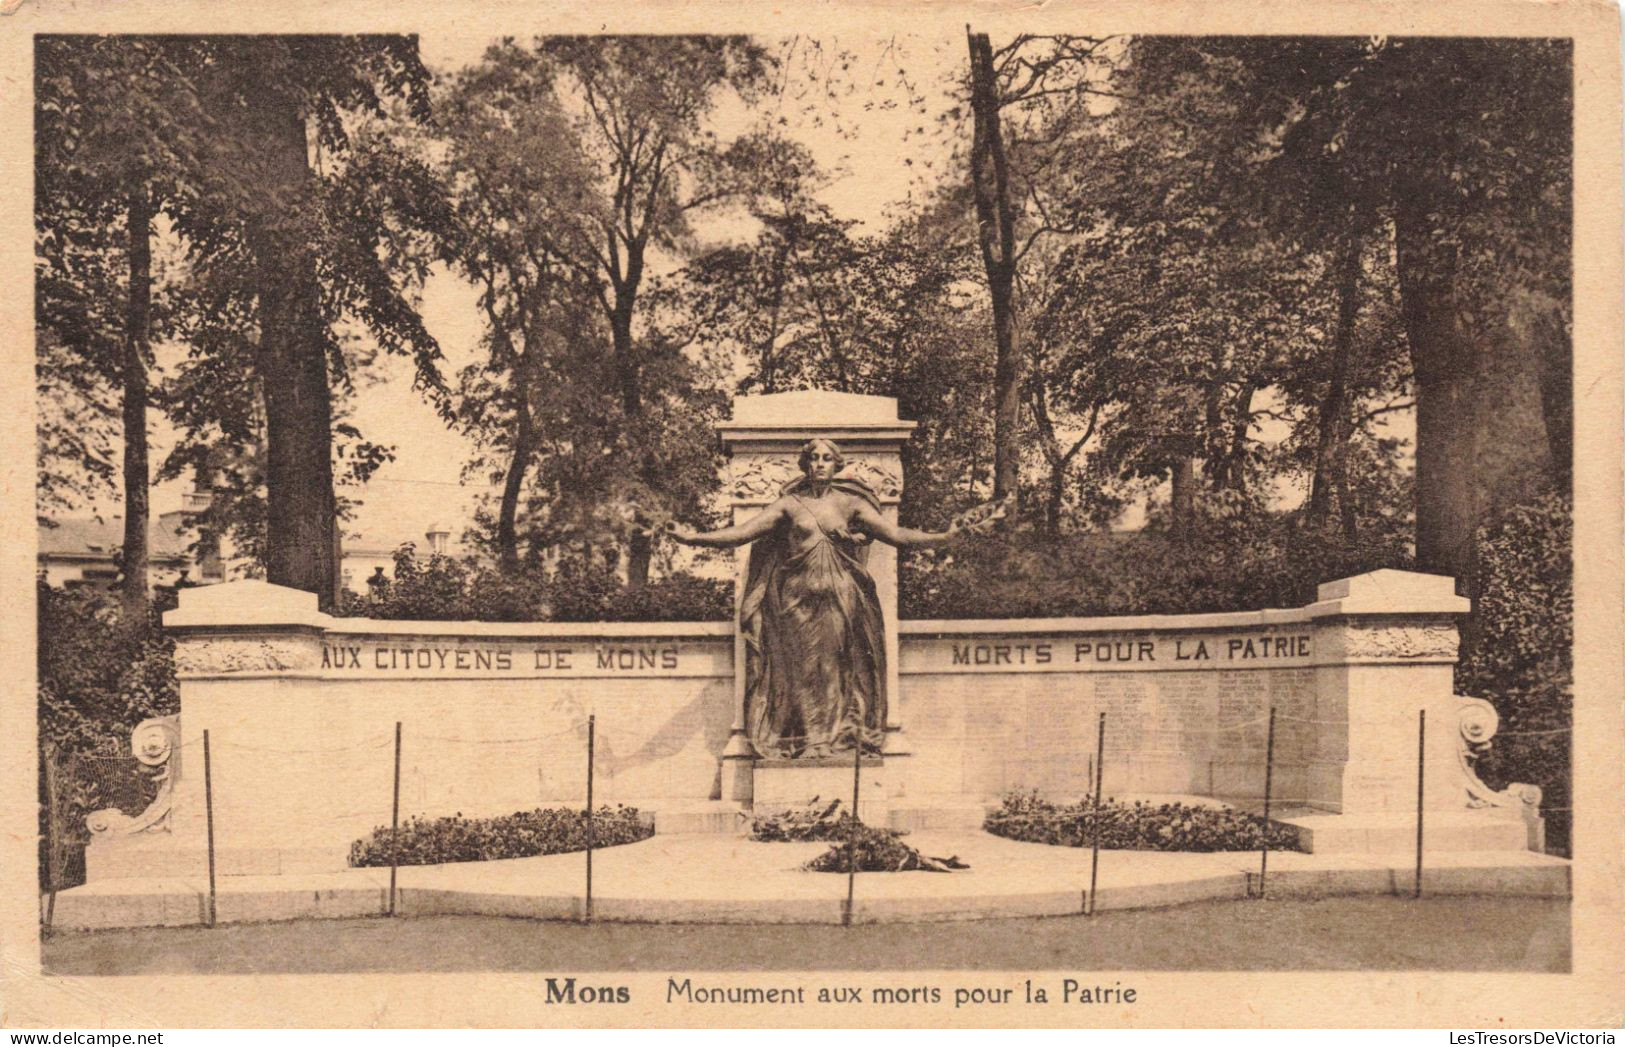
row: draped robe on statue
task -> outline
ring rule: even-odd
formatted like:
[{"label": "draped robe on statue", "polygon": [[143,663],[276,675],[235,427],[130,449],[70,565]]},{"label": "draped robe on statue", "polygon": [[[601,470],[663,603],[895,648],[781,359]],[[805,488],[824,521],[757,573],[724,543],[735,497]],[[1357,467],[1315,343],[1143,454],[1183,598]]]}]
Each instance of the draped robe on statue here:
[{"label": "draped robe on statue", "polygon": [[[874,582],[866,567],[868,541],[842,532],[830,533],[818,524],[818,536],[808,549],[794,553],[788,519],[752,545],[740,618],[746,653],[746,707],[749,736],[762,757],[813,758],[851,751],[857,744],[870,753],[882,751],[886,721],[886,661],[882,613]],[[840,476],[830,487],[865,500],[879,512],[879,501],[866,483]],[[812,509],[794,497],[811,487],[805,477],[783,488],[801,519],[817,525]]]}]

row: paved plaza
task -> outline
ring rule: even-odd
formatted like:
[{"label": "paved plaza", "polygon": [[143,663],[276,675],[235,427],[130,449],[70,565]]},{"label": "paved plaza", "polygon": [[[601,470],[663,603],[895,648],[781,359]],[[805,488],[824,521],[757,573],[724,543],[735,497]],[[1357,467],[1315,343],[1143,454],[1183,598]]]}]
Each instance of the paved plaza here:
[{"label": "paved plaza", "polygon": [[[841,923],[848,877],[801,869],[828,844],[764,843],[729,835],[671,834],[595,852],[593,918],[600,921],[678,923]],[[971,867],[958,873],[860,873],[856,879],[853,921],[883,923],[1068,915],[1082,913],[1090,877],[1090,850],[1011,841],[981,831],[921,832],[906,838],[927,855],[960,857]],[[396,911],[408,915],[477,915],[579,920],[584,914],[585,858],[580,852],[521,859],[400,868]],[[1257,892],[1258,852],[1190,853],[1102,851],[1098,871],[1096,911],[1153,908],[1199,901],[1246,899]],[[325,874],[219,877],[216,918],[223,923],[366,916],[387,911],[389,869],[365,868]],[[54,926],[65,929],[185,925],[203,923],[207,906],[207,871],[192,877],[94,881],[58,895]],[[1424,892],[1430,895],[1502,895],[1567,899],[1570,888],[1570,862],[1528,851],[1425,853]],[[1266,890],[1270,897],[1409,894],[1414,890],[1415,854],[1314,854],[1271,852]]]},{"label": "paved plaza", "polygon": [[679,925],[581,924],[482,917],[373,918],[59,934],[43,945],[43,969],[55,975],[303,974],[389,972],[640,971],[661,974],[683,971],[1175,970],[1296,971],[1417,970],[1567,972],[1571,966],[1570,903],[1553,899],[1360,897],[1200,903],[1142,912],[1106,911],[1094,917],[1021,918],[974,923],[777,927],[770,933],[743,925]]}]

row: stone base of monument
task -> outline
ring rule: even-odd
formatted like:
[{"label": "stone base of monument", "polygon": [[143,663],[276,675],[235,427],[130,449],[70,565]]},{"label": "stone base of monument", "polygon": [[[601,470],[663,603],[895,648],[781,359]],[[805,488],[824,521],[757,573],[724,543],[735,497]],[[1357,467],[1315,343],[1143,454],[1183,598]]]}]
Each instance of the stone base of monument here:
[{"label": "stone base of monument", "polygon": [[205,852],[177,846],[173,834],[166,831],[144,833],[127,836],[94,836],[85,850],[86,881],[93,882],[115,878],[184,876],[206,867],[207,856]]},{"label": "stone base of monument", "polygon": [[[655,832],[660,835],[695,834],[722,835],[748,835],[755,815],[796,806],[804,801],[786,802],[765,800],[763,807],[745,808],[733,801],[708,801],[702,804],[675,805],[661,804],[653,810]],[[864,800],[864,818],[898,831],[957,831],[980,830],[991,805],[974,798],[951,800],[936,799],[904,804],[899,798],[891,797],[889,809],[882,810]],[[826,802],[834,797],[819,797]],[[850,805],[844,797],[842,805]]]},{"label": "stone base of monument", "polygon": [[[850,808],[854,789],[854,767],[851,758],[789,760],[762,759],[756,762],[753,775],[753,811],[758,814],[799,807],[815,802],[825,803],[839,798],[844,808]],[[864,758],[858,769],[859,817],[869,825],[888,825],[890,805],[885,767],[879,758]]]}]

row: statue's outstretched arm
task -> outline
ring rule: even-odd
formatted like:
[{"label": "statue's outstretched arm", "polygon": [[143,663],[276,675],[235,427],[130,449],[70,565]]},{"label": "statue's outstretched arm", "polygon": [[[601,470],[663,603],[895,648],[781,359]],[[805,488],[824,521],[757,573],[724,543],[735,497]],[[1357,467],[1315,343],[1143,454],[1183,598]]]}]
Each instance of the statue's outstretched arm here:
[{"label": "statue's outstretched arm", "polygon": [[898,548],[923,548],[944,545],[958,537],[956,529],[942,532],[929,532],[892,524],[884,515],[866,502],[859,501],[855,516],[860,528],[871,537]]},{"label": "statue's outstretched arm", "polygon": [[782,498],[754,516],[736,525],[707,532],[690,531],[673,522],[667,525],[666,532],[677,541],[691,545],[724,548],[734,547],[745,544],[771,533],[784,514],[785,509]]}]

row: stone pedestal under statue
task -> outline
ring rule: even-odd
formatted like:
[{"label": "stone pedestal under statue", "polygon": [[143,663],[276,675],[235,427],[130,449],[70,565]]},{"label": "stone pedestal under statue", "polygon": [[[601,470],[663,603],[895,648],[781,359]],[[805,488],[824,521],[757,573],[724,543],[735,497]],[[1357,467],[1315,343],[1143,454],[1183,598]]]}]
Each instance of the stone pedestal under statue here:
[{"label": "stone pedestal under statue", "polygon": [[[730,457],[727,486],[733,525],[743,523],[777,501],[788,486],[804,477],[799,455],[808,442],[822,438],[838,446],[844,461],[838,476],[851,479],[872,495],[885,518],[895,525],[903,485],[901,449],[917,424],[899,419],[894,398],[819,391],[804,391],[735,398],[731,419],[717,426]],[[763,800],[776,806],[809,800],[825,793],[824,778],[835,780],[837,763],[845,765],[845,793],[850,804],[852,762],[833,755],[802,766],[795,760],[768,759],[753,745],[747,729],[747,639],[742,631],[735,642],[735,714],[728,744],[723,755],[722,798],[748,806]],[[888,774],[908,752],[895,716],[898,698],[897,575],[895,550],[878,541],[869,543],[866,566],[880,604],[884,655],[885,739],[868,774],[877,793],[885,791]],[[735,551],[738,573],[736,613],[745,597],[751,550],[743,546]]]}]

